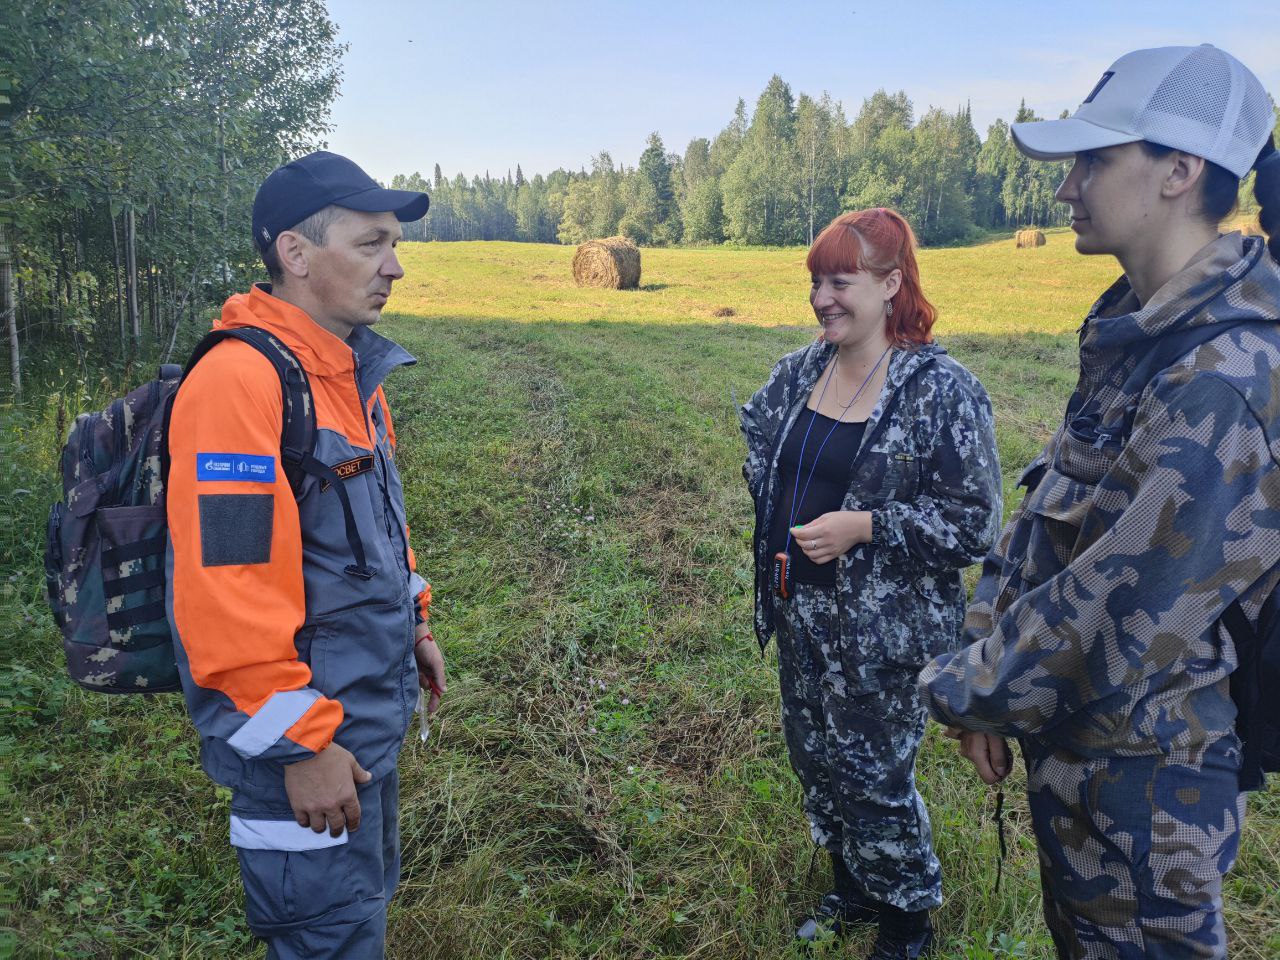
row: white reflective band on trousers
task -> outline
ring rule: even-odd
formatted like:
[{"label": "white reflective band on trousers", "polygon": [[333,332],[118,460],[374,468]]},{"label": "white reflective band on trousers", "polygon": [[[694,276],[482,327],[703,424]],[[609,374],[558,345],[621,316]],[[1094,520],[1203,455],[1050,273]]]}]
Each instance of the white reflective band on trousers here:
[{"label": "white reflective band on trousers", "polygon": [[294,725],[320,696],[319,692],[309,687],[296,690],[280,691],[272,695],[253,716],[249,718],[227,742],[244,759],[253,759],[271,747]]},{"label": "white reflective band on trousers", "polygon": [[237,848],[294,852],[322,849],[348,843],[348,834],[345,829],[338,837],[332,837],[327,829],[318,833],[308,827],[300,826],[296,821],[247,819],[233,814],[230,819],[230,843]]}]

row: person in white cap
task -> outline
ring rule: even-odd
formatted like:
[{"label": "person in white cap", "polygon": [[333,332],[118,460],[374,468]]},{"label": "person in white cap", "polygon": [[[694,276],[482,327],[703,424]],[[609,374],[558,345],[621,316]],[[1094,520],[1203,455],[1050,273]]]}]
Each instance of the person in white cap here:
[{"label": "person in white cap", "polygon": [[[965,649],[936,658],[919,676],[920,696],[934,718],[949,727],[989,785],[1007,777],[1012,763],[1003,738],[1017,738],[1024,757],[1031,814],[1039,848],[1045,917],[1060,958],[1226,957],[1221,880],[1236,859],[1246,791],[1263,780],[1251,723],[1269,709],[1240,695],[1233,674],[1280,579],[1280,161],[1273,141],[1273,105],[1256,77],[1226,52],[1205,45],[1135,51],[1114,62],[1070,119],[1013,125],[1018,149],[1037,159],[1075,161],[1056,197],[1070,206],[1077,251],[1115,256],[1125,274],[1094,303],[1080,332],[1080,378],[1061,426],[1021,479],[1028,491],[989,557],[965,622]],[[1218,231],[1235,206],[1240,179],[1253,169],[1264,238]]]}]

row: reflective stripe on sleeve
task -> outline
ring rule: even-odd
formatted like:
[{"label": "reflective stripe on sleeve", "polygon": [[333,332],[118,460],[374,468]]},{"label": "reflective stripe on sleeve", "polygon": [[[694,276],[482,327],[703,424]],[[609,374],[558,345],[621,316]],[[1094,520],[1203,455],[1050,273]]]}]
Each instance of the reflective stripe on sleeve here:
[{"label": "reflective stripe on sleeve", "polygon": [[348,834],[345,829],[338,837],[332,837],[327,829],[318,833],[307,827],[300,826],[296,821],[247,819],[233,814],[230,818],[230,842],[232,846],[245,849],[284,851],[293,852],[322,849],[348,843]]},{"label": "reflective stripe on sleeve", "polygon": [[409,596],[416,599],[418,596],[427,585],[425,580],[415,572],[410,574],[409,587]]},{"label": "reflective stripe on sleeve", "polygon": [[236,752],[246,759],[253,759],[268,749],[286,733],[321,695],[315,690],[308,687],[296,690],[280,691],[271,696],[255,714],[247,720],[227,742]]}]

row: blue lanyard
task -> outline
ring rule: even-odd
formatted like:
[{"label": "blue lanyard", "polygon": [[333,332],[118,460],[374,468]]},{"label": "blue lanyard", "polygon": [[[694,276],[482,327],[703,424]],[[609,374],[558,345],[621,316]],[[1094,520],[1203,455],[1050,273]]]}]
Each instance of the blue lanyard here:
[{"label": "blue lanyard", "polygon": [[[795,520],[807,494],[818,461],[827,442],[840,424],[843,417],[858,399],[892,347],[890,344],[884,351],[851,399],[844,407],[840,415],[832,425],[819,447],[810,468],[803,491],[799,491],[799,475],[797,474],[796,494],[793,494],[793,502],[788,525],[784,552],[789,552]],[[817,417],[816,407],[812,412],[811,418],[803,439],[799,459],[799,469],[803,468],[804,454],[812,427]],[[835,375],[834,369],[824,384],[816,406],[820,407],[826,391]],[[839,363],[837,353],[835,362]]]}]

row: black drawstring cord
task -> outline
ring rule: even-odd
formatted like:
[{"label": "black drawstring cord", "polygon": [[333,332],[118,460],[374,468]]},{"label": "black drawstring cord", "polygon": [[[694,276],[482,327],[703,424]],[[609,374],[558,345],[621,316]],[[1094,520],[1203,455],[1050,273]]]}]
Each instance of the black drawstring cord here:
[{"label": "black drawstring cord", "polygon": [[819,847],[815,844],[812,849],[811,856],[805,879],[805,886],[807,887],[810,883],[816,862],[816,858]]},{"label": "black drawstring cord", "polygon": [[994,892],[999,893],[1002,877],[1002,868],[1007,852],[1005,833],[1005,825],[1003,817],[1003,807],[1004,795],[1002,789],[998,789],[996,795],[994,818],[997,828],[999,851],[999,858],[997,862],[997,875]]}]

